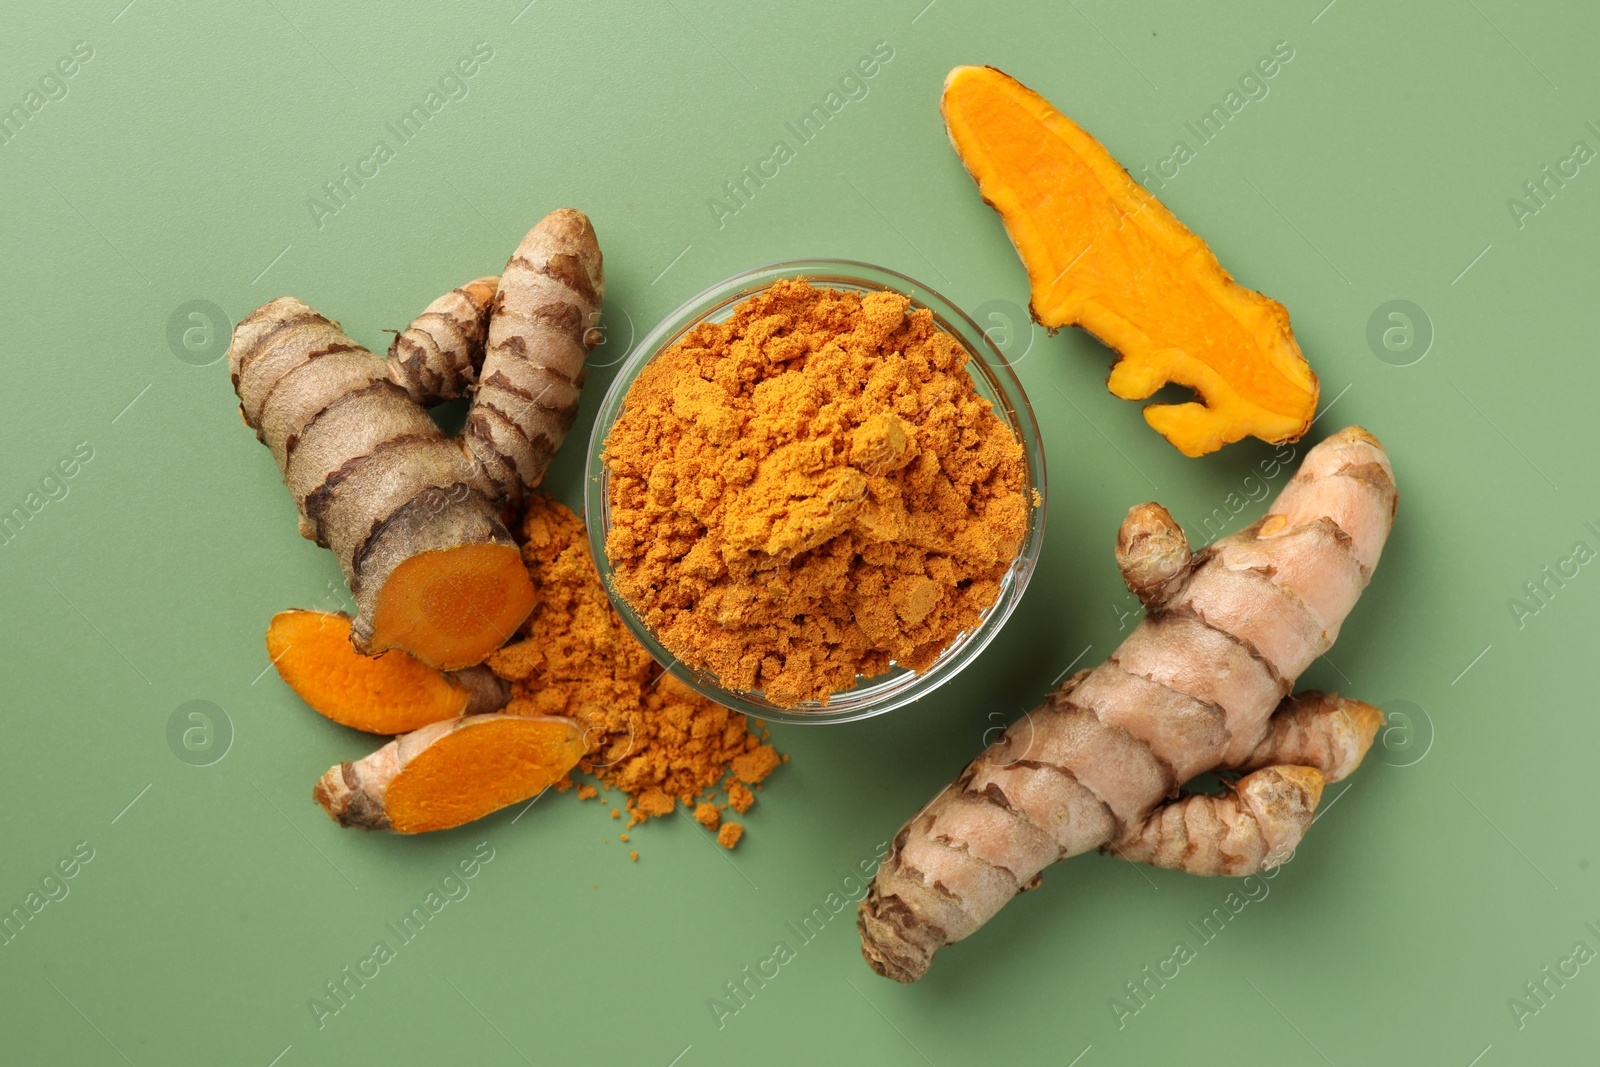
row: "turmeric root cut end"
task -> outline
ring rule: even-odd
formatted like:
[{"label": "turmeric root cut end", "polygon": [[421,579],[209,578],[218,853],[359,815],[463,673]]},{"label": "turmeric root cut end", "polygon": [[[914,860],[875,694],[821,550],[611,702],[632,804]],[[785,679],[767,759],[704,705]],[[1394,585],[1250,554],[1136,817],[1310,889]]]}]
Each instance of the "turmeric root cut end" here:
[{"label": "turmeric root cut end", "polygon": [[379,594],[369,644],[372,653],[399,648],[440,669],[451,670],[478,664],[491,652],[505,644],[532,610],[535,594],[517,548],[498,543],[475,543],[420,553],[403,561],[388,577]]},{"label": "turmeric root cut end", "polygon": [[499,809],[533,797],[574,767],[584,752],[583,736],[576,725],[565,719],[497,716],[467,725],[436,741],[409,761],[387,787],[384,806],[391,829],[403,833],[418,833],[454,827],[478,819]]}]

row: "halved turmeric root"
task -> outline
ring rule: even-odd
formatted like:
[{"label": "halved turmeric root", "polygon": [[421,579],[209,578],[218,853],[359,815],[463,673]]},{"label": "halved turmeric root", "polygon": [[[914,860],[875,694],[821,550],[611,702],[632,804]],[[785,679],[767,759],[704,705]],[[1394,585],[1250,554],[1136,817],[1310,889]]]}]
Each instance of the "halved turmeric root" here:
[{"label": "halved turmeric root", "polygon": [[1297,439],[1307,431],[1317,403],[1318,383],[1294,339],[1286,310],[1272,299],[1236,284],[1207,246],[1122,168],[1101,144],[1036,93],[994,67],[956,67],[947,77],[941,106],[950,139],[985,200],[998,211],[1030,277],[1032,316],[1045,327],[1082,326],[1121,354],[1107,381],[1112,394],[1131,401],[1148,398],[1170,381],[1197,393],[1196,402],[1148,405],[1143,412],[1148,423],[1188,456],[1202,455],[1249,435],[1275,444]]},{"label": "halved turmeric root", "polygon": [[268,653],[282,679],[316,711],[341,725],[378,734],[401,734],[457,716],[497,711],[509,701],[509,688],[486,667],[480,666],[453,672],[440,672],[398,649],[373,658],[360,655],[350,646],[350,618],[344,614],[294,610],[275,614],[265,635]]},{"label": "halved turmeric root", "polygon": [[462,717],[430,725],[398,738],[360,761],[335,765],[318,782],[312,795],[342,826],[416,833],[453,828],[534,796],[569,772],[585,752],[583,733],[573,721],[563,718],[494,714]]}]

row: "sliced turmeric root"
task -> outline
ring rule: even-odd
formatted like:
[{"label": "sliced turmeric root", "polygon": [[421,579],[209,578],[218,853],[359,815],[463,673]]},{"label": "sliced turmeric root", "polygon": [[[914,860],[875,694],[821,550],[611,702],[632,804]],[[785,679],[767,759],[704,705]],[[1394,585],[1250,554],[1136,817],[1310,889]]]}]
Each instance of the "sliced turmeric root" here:
[{"label": "sliced turmeric root", "polygon": [[453,828],[537,794],[573,769],[586,750],[582,730],[565,718],[494,714],[462,717],[430,725],[396,739],[362,760],[335,765],[318,782],[312,795],[342,826],[416,833]]},{"label": "sliced turmeric root", "polygon": [[513,544],[481,543],[427,551],[409,556],[391,571],[377,597],[366,645],[372,653],[401,648],[446,671],[477,664],[508,641],[533,608],[535,594],[518,550]]},{"label": "sliced turmeric root", "polygon": [[351,618],[343,614],[296,610],[277,613],[269,625],[266,637],[267,651],[280,676],[313,710],[342,725],[378,734],[401,734],[460,715],[494,712],[508,703],[509,689],[484,666],[446,674],[399,650],[376,657],[360,656],[350,645]]},{"label": "sliced turmeric root", "polygon": [[1050,329],[1072,324],[1087,329],[1120,354],[1106,383],[1113,395],[1130,400],[1145,400],[1170,381],[1195,390],[1196,402],[1146,405],[1145,420],[1185,454],[1196,457],[1249,435],[1275,444],[1298,439],[1308,429],[1315,409],[1319,384],[1294,339],[1286,310],[1270,298],[1236,284],[1205,244],[1130,176],[1100,143],[1032,90],[992,67],[956,67],[946,79],[941,107],[950,139],[986,202],[997,210],[1029,274],[1033,318]]}]

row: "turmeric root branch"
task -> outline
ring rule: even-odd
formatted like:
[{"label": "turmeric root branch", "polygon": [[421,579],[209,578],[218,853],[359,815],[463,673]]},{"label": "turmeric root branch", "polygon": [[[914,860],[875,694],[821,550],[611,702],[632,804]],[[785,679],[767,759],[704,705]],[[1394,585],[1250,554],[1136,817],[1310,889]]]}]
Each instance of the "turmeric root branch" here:
[{"label": "turmeric root branch", "polygon": [[593,228],[584,214],[570,209],[554,211],[529,232],[504,269],[493,304],[480,382],[463,436],[465,447],[498,488],[499,494],[515,508],[539,482],[575,419],[586,355],[603,337],[598,328],[604,285],[602,258]]},{"label": "turmeric root branch", "polygon": [[482,363],[491,307],[500,278],[493,276],[477,279],[434,300],[395,340],[388,351],[388,367],[391,375],[417,403],[426,406],[465,395],[476,384],[478,370]]},{"label": "turmeric root branch", "polygon": [[1237,781],[1224,795],[1189,795],[1159,807],[1129,835],[1102,848],[1126,859],[1199,875],[1243,876],[1274,867],[1288,859],[1310,825],[1325,782],[1322,773],[1311,767],[1287,765],[1264,768]]},{"label": "turmeric root branch", "polygon": [[1383,712],[1370,704],[1312,690],[1298,694],[1284,702],[1271,718],[1267,734],[1251,754],[1232,769],[1248,771],[1283,762],[1317,768],[1329,784],[1341,780],[1358,767],[1384,721]]},{"label": "turmeric root branch", "polygon": [[1131,508],[1119,531],[1116,549],[1116,558],[1127,586],[1148,609],[1160,608],[1179,591],[1192,569],[1193,559],[1186,537],[1169,512],[1159,504],[1147,503]]}]

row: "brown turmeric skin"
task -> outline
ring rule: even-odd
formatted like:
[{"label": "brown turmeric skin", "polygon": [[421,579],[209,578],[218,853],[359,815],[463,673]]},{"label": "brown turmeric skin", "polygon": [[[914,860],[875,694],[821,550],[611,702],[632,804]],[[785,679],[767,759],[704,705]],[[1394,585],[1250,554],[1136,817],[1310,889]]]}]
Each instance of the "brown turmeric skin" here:
[{"label": "brown turmeric skin", "polygon": [[[1384,719],[1378,708],[1316,691],[1289,698],[1295,679],[1330,647],[1376,565],[1392,523],[1397,496],[1389,459],[1374,437],[1353,426],[1316,445],[1262,520],[1191,555],[1170,515],[1152,504],[1132,509],[1118,539],[1118,558],[1128,585],[1145,603],[1147,615],[1105,663],[1075,675],[1015,724],[899,832],[858,914],[864,957],[877,973],[908,983],[922,976],[938,948],[971,935],[1017,893],[1035,886],[1047,865],[1098,847],[1135,860],[1200,874],[1245,875],[1284,862],[1310,826],[1323,786],[1355,770]],[[1182,784],[1208,770],[1248,772],[1221,795],[1181,795]]]},{"label": "brown turmeric skin", "polygon": [[[441,670],[472,666],[507,639],[532,607],[532,593],[504,519],[537,482],[575,414],[584,354],[593,343],[603,285],[601,258],[593,230],[581,212],[559,209],[530,230],[487,301],[488,279],[480,279],[436,302],[396,340],[396,360],[384,361],[357,344],[334,323],[294,298],[282,297],[248,314],[235,330],[229,352],[230,371],[245,422],[272,451],[300,514],[300,532],[335,552],[359,609],[350,631],[354,648],[365,655],[399,647]],[[439,430],[422,406],[468,387],[479,363],[482,375],[462,439],[452,441]]]},{"label": "brown turmeric skin", "polygon": [[1045,327],[1082,326],[1120,354],[1107,382],[1112,394],[1128,400],[1145,400],[1171,381],[1195,390],[1196,401],[1146,406],[1147,422],[1186,455],[1198,456],[1250,435],[1276,444],[1297,439],[1307,431],[1317,405],[1318,383],[1295,341],[1284,306],[1236,283],[1205,244],[1130,176],[1100,143],[1033,91],[993,67],[957,67],[946,78],[942,109],[949,137],[984,198],[998,212],[1029,274],[1032,316]]},{"label": "brown turmeric skin", "polygon": [[994,603],[1028,527],[1027,467],[1021,445],[973,388],[962,345],[899,294],[841,292],[787,279],[750,298],[722,323],[704,323],[652,360],[633,384],[606,443],[611,525],[606,543],[618,590],[674,656],[736,690],[759,691],[778,705],[822,700],[896,664],[921,671]]}]

